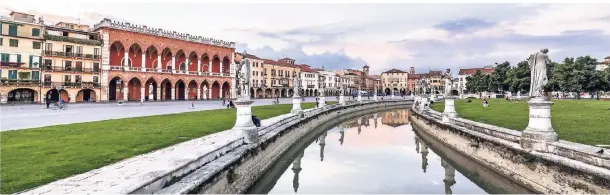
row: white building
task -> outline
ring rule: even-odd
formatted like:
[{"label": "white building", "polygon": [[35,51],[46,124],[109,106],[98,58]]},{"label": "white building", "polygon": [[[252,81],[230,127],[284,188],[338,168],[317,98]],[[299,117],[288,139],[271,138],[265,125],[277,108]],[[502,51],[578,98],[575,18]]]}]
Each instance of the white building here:
[{"label": "white building", "polygon": [[302,88],[303,90],[303,96],[317,96],[317,94],[319,90],[319,77],[317,72],[311,69],[312,68],[308,65],[298,65],[301,69],[300,75]]},{"label": "white building", "polygon": [[336,93],[337,87],[337,81],[336,83],[337,77],[335,72],[334,72],[323,70],[319,70],[318,73],[321,78],[322,76],[324,86],[320,87],[325,89],[327,97],[329,95],[333,95]]},{"label": "white building", "polygon": [[466,78],[471,76],[473,75],[479,70],[484,74],[491,74],[493,71],[493,67],[489,66],[486,66],[482,68],[459,69],[458,78],[459,78],[458,83],[458,93],[462,96],[468,94],[468,92],[466,88],[466,84],[467,82]]}]

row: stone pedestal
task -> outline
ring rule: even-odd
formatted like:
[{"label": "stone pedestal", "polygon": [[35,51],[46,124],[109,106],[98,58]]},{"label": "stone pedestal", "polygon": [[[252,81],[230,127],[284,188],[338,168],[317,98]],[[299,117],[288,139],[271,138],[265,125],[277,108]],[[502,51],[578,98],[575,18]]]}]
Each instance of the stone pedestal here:
[{"label": "stone pedestal", "polygon": [[320,108],[325,106],[325,96],[320,96],[318,102],[319,100],[318,105]]},{"label": "stone pedestal", "polygon": [[253,101],[249,100],[241,100],[237,99],[234,103],[237,110],[236,116],[237,115],[235,124],[232,130],[243,134],[244,138],[244,142],[248,144],[257,144],[259,139],[258,134],[258,130],[254,123],[252,122],[252,118],[251,105]]},{"label": "stone pedestal", "polygon": [[291,112],[291,113],[295,113],[295,114],[300,112],[302,111],[301,106],[301,97],[299,96],[293,96],[293,106]]},{"label": "stone pedestal", "polygon": [[551,123],[551,106],[554,104],[546,98],[541,97],[537,97],[528,101],[529,109],[529,121],[528,125],[522,134],[520,142],[522,148],[528,149],[532,149],[537,151],[548,152],[547,143],[557,141],[559,140],[558,134],[554,130]]},{"label": "stone pedestal", "polygon": [[420,111],[422,111],[427,110],[429,105],[428,105],[429,103],[428,98],[423,98],[422,97],[421,102],[419,106]]},{"label": "stone pedestal", "polygon": [[378,101],[378,99],[377,94],[374,94],[373,99],[373,101]]},{"label": "stone pedestal", "polygon": [[451,118],[453,118],[457,117],[457,113],[455,110],[455,98],[451,96],[445,98],[445,104],[444,111],[442,115],[442,122],[445,123],[449,123]]},{"label": "stone pedestal", "polygon": [[395,96],[392,92],[391,97],[391,99],[395,99]]},{"label": "stone pedestal", "polygon": [[358,92],[357,100],[358,102],[362,102],[362,98],[360,92]]},{"label": "stone pedestal", "polygon": [[339,97],[339,104],[344,106],[346,104],[344,96],[341,94]]}]

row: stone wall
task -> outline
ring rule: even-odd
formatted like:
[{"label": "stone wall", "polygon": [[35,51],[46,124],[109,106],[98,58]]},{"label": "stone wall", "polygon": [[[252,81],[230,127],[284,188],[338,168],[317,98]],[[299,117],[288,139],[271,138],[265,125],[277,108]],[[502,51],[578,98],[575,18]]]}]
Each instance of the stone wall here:
[{"label": "stone wall", "polygon": [[447,123],[443,123],[437,117],[442,114],[432,110],[414,110],[411,118],[412,124],[418,133],[442,142],[449,147],[458,152],[491,169],[536,192],[543,193],[579,193],[606,194],[610,193],[610,154],[597,154],[595,147],[565,141],[561,141],[549,143],[551,150],[547,153],[522,148],[519,142],[521,136],[521,132],[458,118],[453,118]]},{"label": "stone wall", "polygon": [[207,165],[202,167],[179,181],[160,190],[154,193],[171,194],[200,193],[213,194],[231,194],[244,193],[290,148],[294,145],[308,140],[312,137],[327,129],[326,127],[331,126],[340,122],[345,119],[358,115],[375,112],[392,108],[408,108],[412,101],[380,101],[378,102],[369,102],[360,104],[356,103],[349,104],[345,106],[335,105],[328,106],[322,109],[317,109],[306,112],[302,118],[297,115],[286,118],[277,123],[259,131],[260,141],[256,147],[250,147],[244,145]]}]

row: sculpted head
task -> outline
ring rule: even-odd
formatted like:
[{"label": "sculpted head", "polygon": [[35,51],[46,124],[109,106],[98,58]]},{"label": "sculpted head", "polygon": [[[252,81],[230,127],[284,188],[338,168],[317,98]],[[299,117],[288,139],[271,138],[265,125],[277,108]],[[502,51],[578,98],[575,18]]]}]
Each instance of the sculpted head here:
[{"label": "sculpted head", "polygon": [[541,52],[545,54],[547,54],[549,50],[545,48],[540,50],[542,51]]}]

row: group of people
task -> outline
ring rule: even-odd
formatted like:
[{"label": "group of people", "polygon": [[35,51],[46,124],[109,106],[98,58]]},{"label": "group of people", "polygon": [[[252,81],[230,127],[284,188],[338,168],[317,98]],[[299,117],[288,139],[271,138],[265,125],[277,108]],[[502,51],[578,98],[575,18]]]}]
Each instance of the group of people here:
[{"label": "group of people", "polygon": [[226,106],[228,108],[235,108],[235,105],[232,100],[228,100],[228,105],[227,103],[227,99],[223,98],[222,99],[222,103],[223,107]]}]

